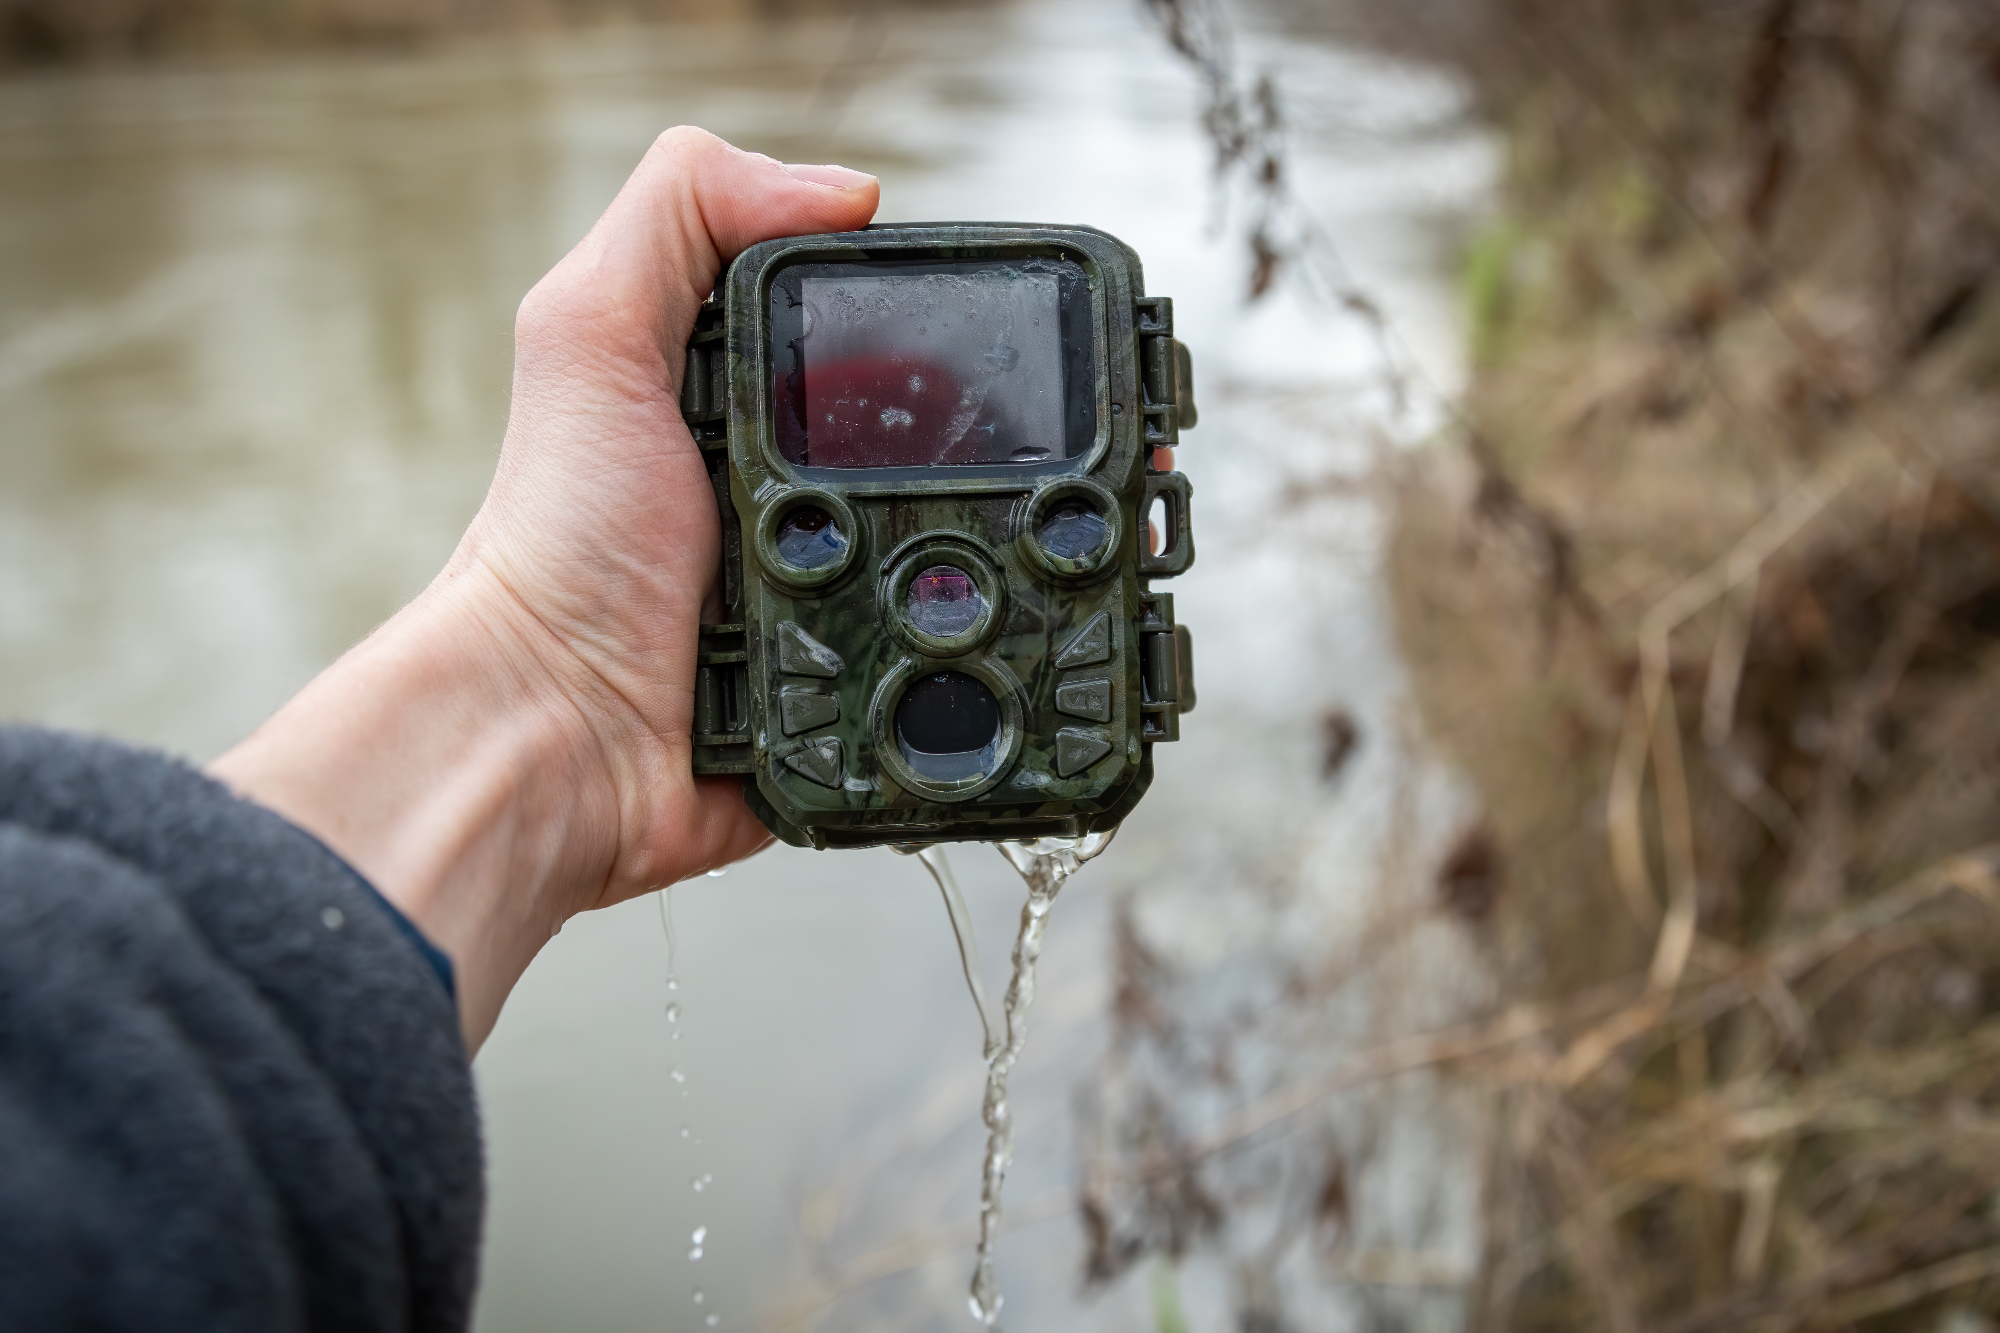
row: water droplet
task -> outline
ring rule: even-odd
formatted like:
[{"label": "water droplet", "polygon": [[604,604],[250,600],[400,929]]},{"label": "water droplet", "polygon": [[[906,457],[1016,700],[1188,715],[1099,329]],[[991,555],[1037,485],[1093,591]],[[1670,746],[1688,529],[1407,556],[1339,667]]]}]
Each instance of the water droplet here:
[{"label": "water droplet", "polygon": [[324,927],[329,931],[338,931],[343,927],[345,918],[341,910],[336,907],[329,906],[322,911],[321,918]]},{"label": "water droplet", "polygon": [[720,1321],[719,1315],[712,1313],[707,1315],[704,1322],[706,1327],[715,1327],[719,1325]]},{"label": "water droplet", "polygon": [[679,985],[677,977],[669,976],[666,983],[668,991],[677,991]]},{"label": "water droplet", "polygon": [[691,1186],[695,1192],[703,1192],[707,1186],[713,1182],[713,1173],[705,1173],[700,1176],[691,1179]]},{"label": "water droplet", "polygon": [[691,1130],[689,1126],[683,1125],[679,1131],[681,1139],[688,1139],[691,1135]]},{"label": "water droplet", "polygon": [[691,1234],[691,1240],[693,1244],[700,1245],[704,1242],[708,1233],[708,1228],[704,1225],[698,1225]]},{"label": "water droplet", "polygon": [[706,877],[713,878],[721,878],[729,873],[729,867],[719,867],[706,871]]},{"label": "water droplet", "polygon": [[690,1248],[688,1257],[690,1261],[699,1261],[703,1256],[704,1252],[703,1247],[697,1245]]},{"label": "water droplet", "polygon": [[681,1016],[681,1006],[676,1002],[671,1002],[666,1006],[665,1015],[670,1023],[678,1023]]},{"label": "water droplet", "polygon": [[669,1071],[671,1079],[678,1084],[685,1084],[686,1080],[686,1075],[679,1067],[675,1067]]}]

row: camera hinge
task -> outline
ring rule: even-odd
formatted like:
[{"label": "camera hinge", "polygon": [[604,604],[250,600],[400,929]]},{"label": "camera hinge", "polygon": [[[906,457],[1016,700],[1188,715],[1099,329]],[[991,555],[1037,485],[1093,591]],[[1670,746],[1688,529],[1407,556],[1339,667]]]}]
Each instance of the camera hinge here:
[{"label": "camera hinge", "polygon": [[1135,328],[1138,341],[1145,441],[1148,448],[1177,447],[1181,430],[1194,428],[1198,418],[1192,391],[1191,359],[1187,348],[1173,337],[1173,304],[1170,297],[1146,297],[1135,300]]},{"label": "camera hinge", "polygon": [[728,385],[724,304],[713,295],[699,307],[688,346],[679,403],[682,414],[701,452],[716,499],[721,527],[720,575],[725,614],[741,614],[741,530],[731,497],[727,451]]},{"label": "camera hinge", "polygon": [[1139,638],[1142,694],[1140,739],[1145,742],[1166,742],[1179,740],[1179,718],[1194,710],[1196,699],[1191,639],[1188,628],[1174,623],[1173,594],[1147,591],[1140,594],[1137,627]]},{"label": "camera hinge", "polygon": [[703,451],[726,449],[728,388],[724,309],[722,302],[712,296],[698,308],[694,329],[689,338],[679,405],[684,419]]},{"label": "camera hinge", "polygon": [[693,772],[700,775],[752,773],[755,769],[747,705],[748,689],[747,642],[744,623],[700,625],[695,699]]}]

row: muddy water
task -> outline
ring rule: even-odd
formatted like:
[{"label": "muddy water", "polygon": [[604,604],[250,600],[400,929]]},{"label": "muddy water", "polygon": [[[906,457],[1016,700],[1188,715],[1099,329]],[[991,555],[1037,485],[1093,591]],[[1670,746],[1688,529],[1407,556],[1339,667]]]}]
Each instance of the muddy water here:
[{"label": "muddy water", "polygon": [[[1041,964],[1035,1040],[1012,1075],[1015,1157],[996,1266],[1016,1328],[1150,1327],[1145,1275],[1079,1299],[1071,1088],[1098,1067],[1108,1033],[1110,902],[1129,893],[1151,941],[1191,978],[1190,1007],[1237,1004],[1273,944],[1265,898],[1300,863],[1324,867],[1284,938],[1347,939],[1378,901],[1384,829],[1414,827],[1392,799],[1413,765],[1395,735],[1400,684],[1373,584],[1374,507],[1354,486],[1383,431],[1420,433],[1373,392],[1367,334],[1289,295],[1248,308],[1238,244],[1214,229],[1191,83],[1124,0],[896,16],[594,33],[412,53],[35,76],[0,82],[0,715],[108,731],[206,758],[226,745],[429,578],[478,503],[504,421],[511,312],[521,293],[591,222],[658,127],[691,120],[787,160],[842,160],[883,176],[886,218],[1003,217],[1095,223],[1135,244],[1195,352],[1204,419],[1182,461],[1196,480],[1201,563],[1175,590],[1200,647],[1201,707],[1120,841],[1068,890]],[[918,866],[887,852],[814,855],[782,849],[675,893],[679,1015],[670,1023],[658,907],[642,902],[572,923],[533,967],[479,1063],[493,1181],[480,1326],[487,1330],[737,1327],[930,1328],[960,1324],[977,1214],[982,1037],[937,893]],[[1486,148],[1458,125],[1452,92],[1423,75],[1309,45],[1249,42],[1289,86],[1297,175],[1352,266],[1440,382],[1456,376],[1451,294],[1440,261],[1491,170]],[[1382,1216],[1471,1215],[1420,1122],[1382,1148]],[[956,858],[971,913],[995,961],[1020,909],[1020,881],[997,856]],[[1321,785],[1317,718],[1334,704],[1356,710],[1365,743],[1338,785]],[[1227,1276],[1188,1270],[1184,1302],[1196,1327],[1231,1319]],[[1448,821],[1453,796],[1421,782],[1416,823]]]}]

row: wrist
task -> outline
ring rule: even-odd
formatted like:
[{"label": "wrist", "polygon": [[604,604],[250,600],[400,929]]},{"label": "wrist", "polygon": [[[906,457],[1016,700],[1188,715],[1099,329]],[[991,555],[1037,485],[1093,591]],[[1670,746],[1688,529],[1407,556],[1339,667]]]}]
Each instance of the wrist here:
[{"label": "wrist", "polygon": [[504,997],[539,949],[571,914],[597,904],[618,860],[620,785],[604,758],[606,719],[593,717],[589,691],[570,677],[540,628],[491,573],[475,565],[454,570],[318,677],[253,735],[211,765],[212,775],[316,835],[344,858],[453,960],[467,1047],[475,1050],[493,1025]]}]

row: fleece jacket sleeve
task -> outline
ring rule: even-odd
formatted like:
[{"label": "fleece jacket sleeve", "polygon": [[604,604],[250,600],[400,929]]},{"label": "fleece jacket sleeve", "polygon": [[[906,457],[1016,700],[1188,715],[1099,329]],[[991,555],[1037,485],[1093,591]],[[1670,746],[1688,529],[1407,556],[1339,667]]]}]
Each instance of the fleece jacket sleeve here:
[{"label": "fleece jacket sleeve", "polygon": [[458,1330],[468,1326],[482,1208],[481,1155],[471,1079],[442,960],[341,860],[309,835],[175,761],[110,743],[38,730],[0,728],[0,1329],[117,1331]]}]

